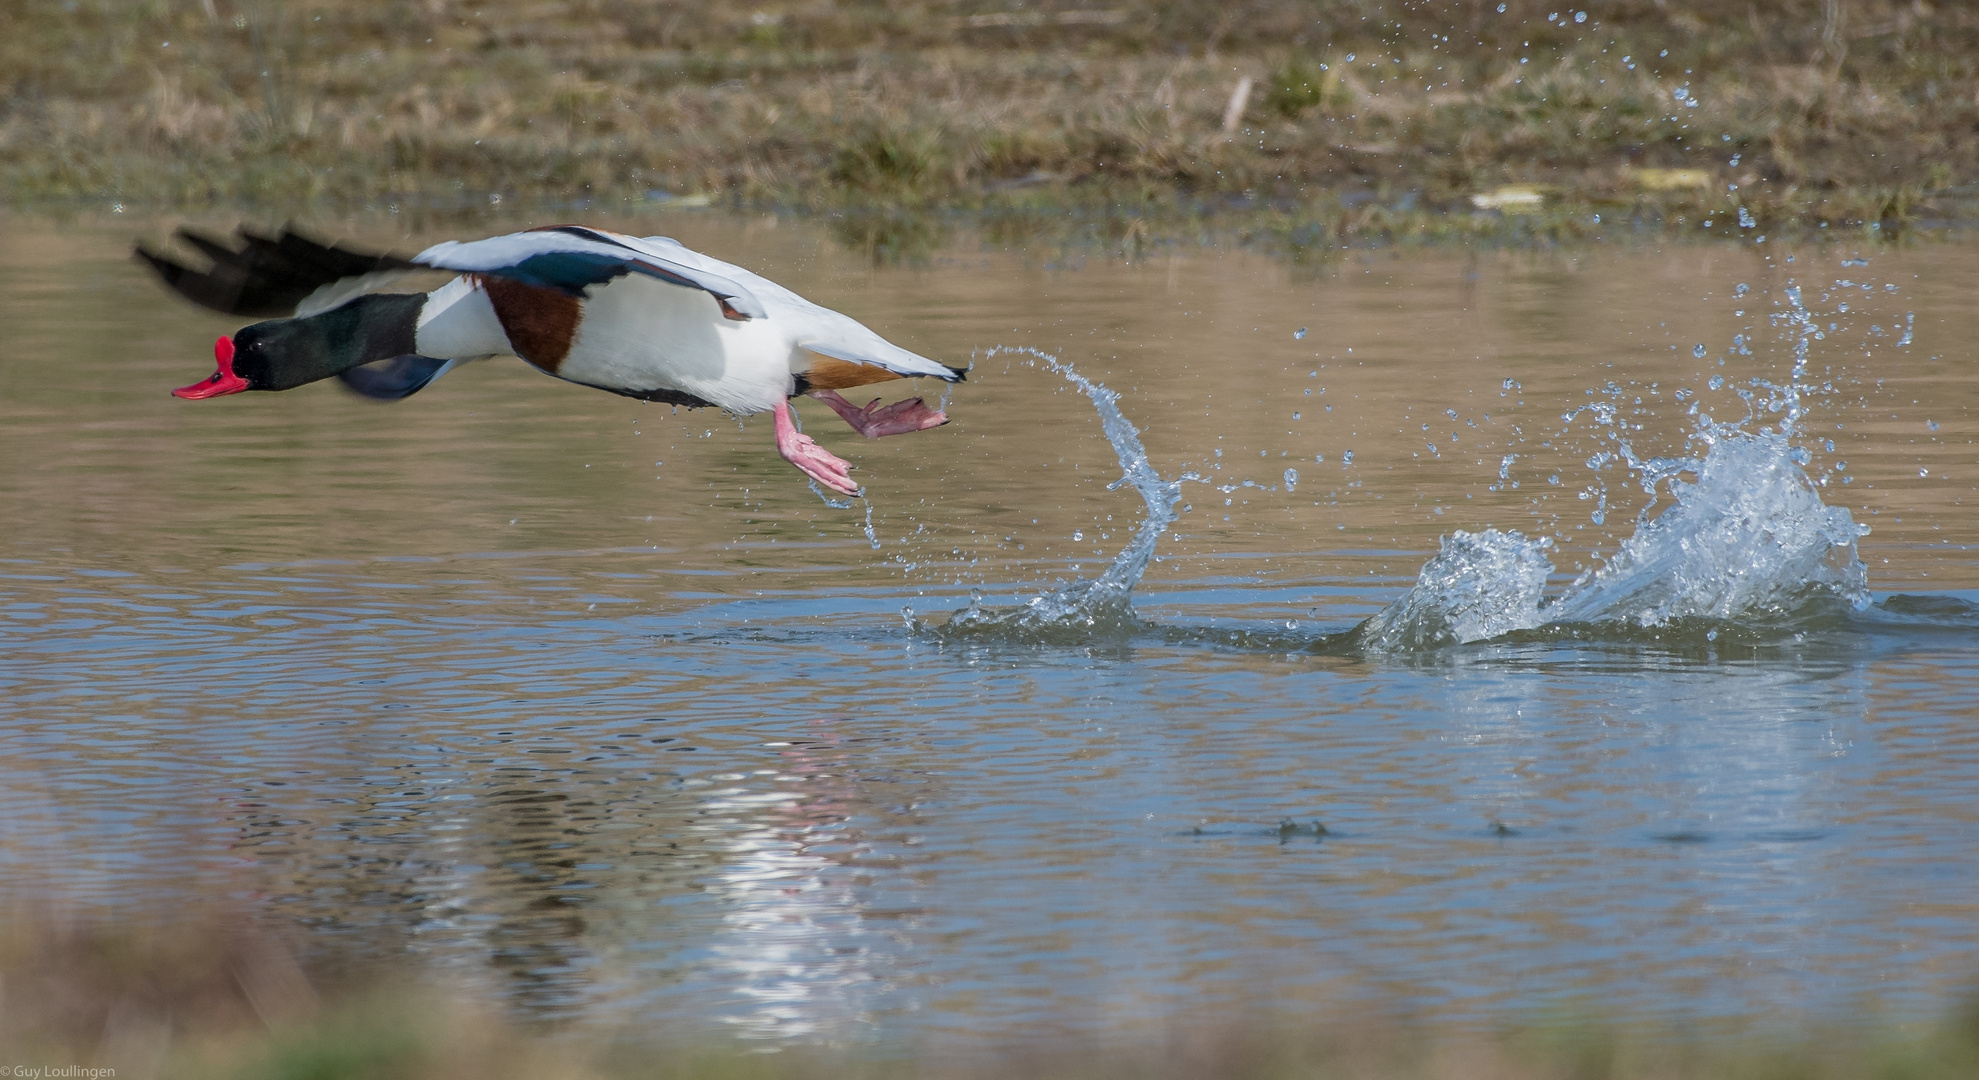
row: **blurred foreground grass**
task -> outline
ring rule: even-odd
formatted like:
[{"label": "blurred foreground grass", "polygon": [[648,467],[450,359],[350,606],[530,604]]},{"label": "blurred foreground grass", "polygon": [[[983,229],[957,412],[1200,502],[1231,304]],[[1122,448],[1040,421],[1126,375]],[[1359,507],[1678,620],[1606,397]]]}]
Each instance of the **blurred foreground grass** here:
[{"label": "blurred foreground grass", "polygon": [[860,1031],[826,1032],[822,1043],[770,1049],[706,1031],[673,1038],[664,1026],[615,1032],[510,1021],[417,980],[409,969],[389,972],[336,955],[337,943],[294,937],[223,912],[183,913],[139,929],[16,905],[0,926],[0,1051],[12,1076],[75,1077],[307,1080],[743,1078],[855,1077],[1030,1078],[1427,1078],[1457,1080],[1679,1080],[1683,1078],[1951,1080],[1979,1075],[1979,1007],[1932,1024],[1896,1025],[1863,1018],[1763,1032],[1651,1029],[1582,1018],[1542,1021],[1486,1032],[1425,1020],[1397,1021],[1364,1004],[1333,1002],[1297,1010],[1269,1000],[1242,1015],[1191,1017],[1158,1030],[1118,1032],[1104,1038],[1040,1038],[1024,1032],[999,1033],[967,1046],[871,1046]]},{"label": "blurred foreground grass", "polygon": [[1289,248],[1325,248],[1358,239],[1583,238],[1646,230],[1715,236],[1853,229],[1885,237],[1968,219],[1979,209],[1979,9],[1920,0],[1604,0],[1603,4],[1481,0],[1274,2],[1051,0],[765,0],[749,4],[623,0],[0,0],[0,189],[13,207],[183,209],[222,204],[277,217],[397,205],[473,216],[523,207],[583,208],[722,203],[845,212],[876,248],[911,243],[916,219],[967,211],[1021,234],[1063,230],[1069,210],[1127,248],[1219,214]]}]

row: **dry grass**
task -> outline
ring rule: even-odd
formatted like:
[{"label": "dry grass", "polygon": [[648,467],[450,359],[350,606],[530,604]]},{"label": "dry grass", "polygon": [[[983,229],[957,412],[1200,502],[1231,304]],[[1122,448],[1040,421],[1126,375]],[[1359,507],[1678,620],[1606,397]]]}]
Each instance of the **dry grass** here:
[{"label": "dry grass", "polygon": [[[1626,226],[1743,232],[1852,227],[1894,231],[1965,216],[1965,186],[1979,180],[1979,13],[1964,5],[1885,0],[1762,0],[1736,5],[1629,0],[1601,5],[1579,24],[1572,4],[1478,2],[1218,3],[1178,0],[1111,8],[1052,1],[667,3],[585,0],[565,4],[444,0],[0,0],[0,178],[14,206],[112,202],[163,210],[223,202],[287,213],[401,202],[467,208],[498,202],[653,201],[696,195],[748,203],[893,212],[956,208],[1053,218],[1068,204],[1128,218],[1264,210],[1261,232],[1328,243],[1355,235],[1431,238],[1453,232],[1572,237]],[[1233,131],[1221,126],[1234,86],[1247,76],[1257,84]],[[1508,184],[1530,187],[1539,200],[1477,210]],[[1658,181],[1676,168],[1696,172],[1687,185]]]},{"label": "dry grass", "polygon": [[[1666,1080],[1689,1078],[1950,1080],[1979,1074],[1979,1009],[1937,1024],[1900,1027],[1863,1020],[1766,1033],[1634,1028],[1584,1019],[1537,1022],[1491,1032],[1394,1018],[1367,1004],[1266,1002],[1240,1015],[1198,1017],[1157,1030],[1050,1039],[1009,1031],[969,1047],[879,1047],[854,1051],[798,1046],[770,1056],[704,1032],[669,1038],[663,1025],[616,1033],[514,1021],[418,982],[408,966],[359,960],[351,943],[256,924],[237,912],[176,913],[162,920],[109,924],[43,907],[10,908],[0,936],[0,1040],[15,1068],[114,1069],[117,1080],[151,1077],[248,1080],[377,1080],[472,1077],[478,1080],[634,1080],[640,1078],[932,1077],[977,1080],[1008,1076],[1050,1078],[1424,1078],[1428,1080]],[[366,953],[392,950],[373,941]]]}]

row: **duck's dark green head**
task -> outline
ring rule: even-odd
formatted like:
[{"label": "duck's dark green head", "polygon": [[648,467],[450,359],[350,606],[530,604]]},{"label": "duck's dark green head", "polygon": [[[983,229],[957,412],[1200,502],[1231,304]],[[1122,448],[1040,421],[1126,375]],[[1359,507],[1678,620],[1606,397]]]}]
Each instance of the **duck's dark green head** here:
[{"label": "duck's dark green head", "polygon": [[420,294],[375,294],[363,296],[319,315],[255,323],[215,342],[216,373],[201,382],[171,391],[176,397],[200,400],[250,390],[282,391],[324,379],[363,364],[415,352],[417,318],[426,298]]}]

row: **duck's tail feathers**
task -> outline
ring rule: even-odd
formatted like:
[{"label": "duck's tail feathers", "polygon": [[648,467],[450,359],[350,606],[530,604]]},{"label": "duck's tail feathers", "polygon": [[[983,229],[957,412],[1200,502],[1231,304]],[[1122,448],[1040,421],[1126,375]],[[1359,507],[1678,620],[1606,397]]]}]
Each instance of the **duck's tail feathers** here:
[{"label": "duck's tail feathers", "polygon": [[967,369],[953,367],[919,355],[890,343],[867,331],[863,340],[808,340],[800,342],[801,348],[820,355],[849,363],[874,367],[905,377],[935,377],[950,382],[963,381]]},{"label": "duck's tail feathers", "polygon": [[458,361],[417,355],[404,355],[355,367],[339,372],[338,377],[345,387],[360,395],[377,400],[400,400],[420,390],[450,369]]},{"label": "duck's tail feathers", "polygon": [[233,243],[181,227],[175,235],[188,246],[203,254],[212,265],[202,271],[170,253],[157,252],[140,243],[135,250],[136,258],[150,266],[170,288],[197,304],[227,314],[251,318],[271,318],[291,315],[312,294],[350,278],[418,269],[411,263],[392,255],[363,252],[319,242],[288,229],[271,236],[241,228]]}]

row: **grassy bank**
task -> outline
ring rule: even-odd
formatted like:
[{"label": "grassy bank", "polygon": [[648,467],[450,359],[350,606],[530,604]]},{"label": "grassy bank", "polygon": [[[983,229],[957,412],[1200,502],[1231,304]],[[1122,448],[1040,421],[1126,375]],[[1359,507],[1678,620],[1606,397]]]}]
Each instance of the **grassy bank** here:
[{"label": "grassy bank", "polygon": [[1979,13],[1965,5],[1888,0],[1758,0],[1738,5],[1632,0],[1580,5],[1492,0],[1101,4],[1002,0],[685,2],[458,0],[0,0],[0,189],[14,207],[121,205],[157,211],[225,204],[269,214],[304,214],[398,203],[463,211],[526,204],[787,206],[893,218],[962,210],[1018,230],[1053,229],[1069,206],[1133,245],[1149,228],[1237,211],[1293,247],[1345,240],[1489,235],[1573,238],[1649,228],[1713,235],[1843,229],[1892,234],[1970,218],[1979,186]]},{"label": "grassy bank", "polygon": [[795,1046],[774,1054],[706,1032],[679,1039],[648,1027],[612,1032],[506,1019],[417,982],[409,971],[394,977],[336,954],[352,946],[316,937],[307,955],[293,949],[302,939],[218,911],[187,914],[141,929],[19,907],[9,910],[0,937],[0,1038],[13,1076],[81,1077],[112,1069],[116,1079],[389,1080],[470,1077],[486,1080],[627,1080],[682,1077],[775,1080],[815,1077],[1069,1078],[1425,1078],[1429,1080],[1662,1080],[1754,1078],[1948,1080],[1979,1075],[1979,1010],[1908,1028],[1864,1020],[1756,1032],[1649,1029],[1581,1019],[1531,1023],[1485,1032],[1425,1020],[1399,1021],[1363,1002],[1263,1003],[1243,1015],[1191,1017],[1187,1023],[1102,1037],[1043,1038],[1023,1031],[945,1047],[863,1046],[860,1031],[826,1033],[827,1043]]}]

